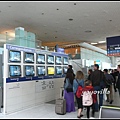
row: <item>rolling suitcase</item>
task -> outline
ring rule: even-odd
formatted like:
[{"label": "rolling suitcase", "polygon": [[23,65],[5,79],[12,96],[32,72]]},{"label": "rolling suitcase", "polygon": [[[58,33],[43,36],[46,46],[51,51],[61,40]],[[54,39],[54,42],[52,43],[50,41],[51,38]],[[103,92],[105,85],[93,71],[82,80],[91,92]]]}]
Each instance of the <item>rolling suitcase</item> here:
[{"label": "rolling suitcase", "polygon": [[55,107],[55,113],[58,114],[62,115],[66,114],[66,100],[64,99],[64,95],[62,94],[63,92],[63,88],[61,86],[60,91],[60,98],[56,100]]}]

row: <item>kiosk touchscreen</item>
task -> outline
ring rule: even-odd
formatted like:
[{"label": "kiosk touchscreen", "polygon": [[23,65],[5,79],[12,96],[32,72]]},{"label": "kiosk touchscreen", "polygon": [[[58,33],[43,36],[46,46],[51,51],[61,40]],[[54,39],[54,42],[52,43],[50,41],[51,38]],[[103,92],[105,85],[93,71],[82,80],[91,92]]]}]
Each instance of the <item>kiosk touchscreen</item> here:
[{"label": "kiosk touchscreen", "polygon": [[68,67],[63,67],[63,74],[66,74],[68,69]]},{"label": "kiosk touchscreen", "polygon": [[25,66],[25,76],[34,76],[35,75],[34,66]]},{"label": "kiosk touchscreen", "polygon": [[55,56],[49,55],[47,57],[47,63],[50,64],[54,64],[54,57]]},{"label": "kiosk touchscreen", "polygon": [[9,65],[9,76],[12,77],[20,77],[21,75],[21,66],[19,65]]},{"label": "kiosk touchscreen", "polygon": [[56,62],[54,62],[58,65],[61,65],[62,63],[62,58],[58,56],[56,56]]},{"label": "kiosk touchscreen", "polygon": [[63,57],[63,63],[64,65],[68,65],[68,58],[67,57]]},{"label": "kiosk touchscreen", "polygon": [[19,51],[14,51],[10,50],[9,53],[9,62],[21,62],[21,52]]},{"label": "kiosk touchscreen", "polygon": [[37,57],[37,63],[41,64],[45,64],[45,55],[42,54],[38,54]]},{"label": "kiosk touchscreen", "polygon": [[25,62],[28,63],[34,63],[34,53],[25,53]]},{"label": "kiosk touchscreen", "polygon": [[54,67],[57,69],[55,69],[56,71],[56,75],[62,75],[62,67],[58,66]]},{"label": "kiosk touchscreen", "polygon": [[48,75],[54,75],[55,74],[55,70],[54,67],[50,66],[48,68],[47,66],[47,71]]},{"label": "kiosk touchscreen", "polygon": [[45,76],[45,66],[37,66],[37,70],[38,76]]}]

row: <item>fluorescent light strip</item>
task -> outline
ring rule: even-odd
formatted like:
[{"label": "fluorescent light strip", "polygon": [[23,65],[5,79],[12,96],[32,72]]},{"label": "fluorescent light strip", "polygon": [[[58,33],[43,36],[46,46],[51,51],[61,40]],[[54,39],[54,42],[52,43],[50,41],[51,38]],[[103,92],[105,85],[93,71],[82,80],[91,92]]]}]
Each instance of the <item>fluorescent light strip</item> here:
[{"label": "fluorescent light strip", "polygon": [[105,43],[107,41],[100,41],[97,43]]},{"label": "fluorescent light strip", "polygon": [[97,43],[90,43],[94,45],[97,44],[99,43]]}]

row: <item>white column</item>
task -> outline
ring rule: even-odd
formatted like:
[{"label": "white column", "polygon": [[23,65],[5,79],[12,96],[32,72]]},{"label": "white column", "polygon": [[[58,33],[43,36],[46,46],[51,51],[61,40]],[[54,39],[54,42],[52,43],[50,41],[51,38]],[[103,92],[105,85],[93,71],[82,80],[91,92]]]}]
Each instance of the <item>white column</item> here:
[{"label": "white column", "polygon": [[114,56],[109,57],[111,58],[112,67],[115,67],[116,65],[116,60]]}]

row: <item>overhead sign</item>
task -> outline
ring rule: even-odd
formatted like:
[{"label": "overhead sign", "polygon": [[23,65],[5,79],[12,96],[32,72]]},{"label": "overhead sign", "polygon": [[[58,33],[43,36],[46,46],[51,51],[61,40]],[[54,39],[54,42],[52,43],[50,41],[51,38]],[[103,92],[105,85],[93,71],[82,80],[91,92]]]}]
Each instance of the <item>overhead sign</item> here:
[{"label": "overhead sign", "polygon": [[106,38],[107,42],[107,55],[110,56],[120,56],[120,36],[113,36],[115,37],[110,37]]}]

